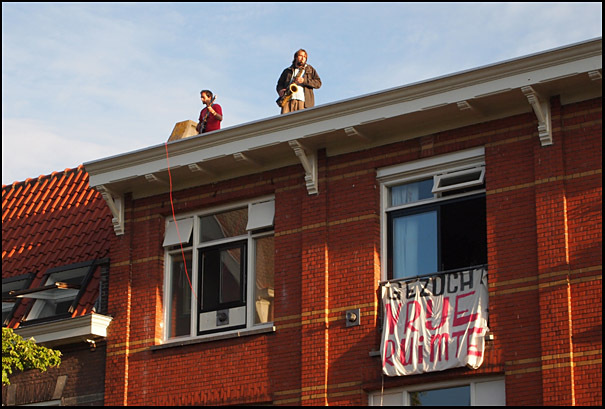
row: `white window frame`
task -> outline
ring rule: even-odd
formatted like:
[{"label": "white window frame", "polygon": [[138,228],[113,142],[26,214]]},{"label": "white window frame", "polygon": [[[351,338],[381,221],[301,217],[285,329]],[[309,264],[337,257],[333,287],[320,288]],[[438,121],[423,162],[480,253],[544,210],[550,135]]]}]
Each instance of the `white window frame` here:
[{"label": "white window frame", "polygon": [[[485,171],[485,167],[481,165],[477,165],[469,168],[437,174],[434,177],[434,184],[432,190],[433,193],[440,193],[462,188],[467,187],[482,185],[484,181]],[[443,182],[456,177],[463,176],[465,175],[476,175],[474,180],[469,180],[465,182],[448,185],[443,186]]]},{"label": "white window frame", "polygon": [[[378,169],[377,174],[377,180],[380,185],[381,239],[381,281],[387,281],[388,239],[387,235],[388,229],[388,213],[392,211],[415,206],[423,205],[427,203],[448,200],[457,196],[451,196],[441,199],[441,191],[435,192],[434,198],[397,206],[390,206],[390,191],[392,187],[411,182],[431,178],[436,180],[445,174],[455,172],[463,172],[478,167],[485,167],[485,147],[479,147],[449,154],[432,157]],[[481,174],[481,182],[483,184],[484,170]],[[466,192],[459,196],[467,196]]]},{"label": "white window frame", "polygon": [[[193,220],[192,236],[192,244],[183,243],[184,251],[192,251],[191,270],[193,271],[188,272],[192,287],[196,292],[199,287],[199,259],[198,255],[201,249],[221,244],[246,240],[247,251],[246,270],[246,318],[245,328],[218,330],[212,333],[198,335],[199,316],[197,306],[197,298],[192,293],[191,300],[191,309],[190,334],[169,338],[170,312],[169,308],[164,307],[163,316],[163,344],[181,343],[191,340],[200,340],[233,336],[239,336],[249,332],[266,329],[274,329],[273,322],[255,324],[255,289],[256,277],[255,264],[256,244],[259,239],[270,236],[274,236],[274,229],[267,230],[273,226],[274,212],[274,195],[256,198],[251,200],[237,202],[200,211],[186,213],[176,216],[177,223],[182,220]],[[246,234],[222,239],[207,243],[200,243],[200,217],[207,216],[242,208],[248,206],[248,227],[262,230],[247,230]],[[172,257],[182,257],[181,248],[165,248],[164,267],[164,306],[170,305],[168,298],[172,291],[171,269],[172,265]],[[251,213],[255,219],[260,209],[261,215],[260,222],[249,225]],[[166,222],[166,226],[174,223],[171,216]]]},{"label": "white window frame", "polygon": [[176,224],[173,220],[168,220],[166,228],[165,239],[164,237],[163,247],[171,246],[183,243],[189,243],[193,229],[193,217],[188,217],[190,218],[178,219]]},{"label": "white window frame", "polygon": [[[381,406],[382,401],[384,406],[384,399],[381,399],[383,394],[394,395],[400,394],[400,405],[405,406],[410,406],[410,397],[409,393],[414,392],[439,389],[444,389],[470,385],[470,406],[505,406],[506,395],[505,386],[505,377],[486,377],[484,378],[462,379],[448,381],[429,383],[424,383],[406,387],[385,389],[384,391],[376,391],[368,394],[368,406]],[[485,393],[482,393],[483,388],[493,388],[489,390],[492,392],[494,386],[500,390],[499,396],[492,394],[489,396],[498,398],[499,402],[485,402]]]}]

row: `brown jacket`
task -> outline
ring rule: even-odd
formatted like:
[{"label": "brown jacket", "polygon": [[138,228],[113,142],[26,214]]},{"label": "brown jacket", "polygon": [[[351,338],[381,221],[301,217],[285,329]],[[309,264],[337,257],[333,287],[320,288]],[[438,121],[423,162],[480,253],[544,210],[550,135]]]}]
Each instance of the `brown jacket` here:
[{"label": "brown jacket", "polygon": [[[305,104],[305,108],[309,108],[315,105],[313,89],[319,89],[321,86],[321,80],[316,71],[311,65],[307,64],[303,78],[303,83],[301,84],[304,88]],[[276,90],[279,95],[279,91],[288,87],[292,78],[294,71],[294,65],[284,69],[277,83]]]}]

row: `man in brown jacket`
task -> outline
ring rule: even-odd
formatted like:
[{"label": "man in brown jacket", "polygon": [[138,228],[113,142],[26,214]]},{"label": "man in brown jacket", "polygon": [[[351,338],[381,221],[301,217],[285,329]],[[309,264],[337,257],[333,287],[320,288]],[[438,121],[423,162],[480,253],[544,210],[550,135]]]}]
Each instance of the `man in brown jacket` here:
[{"label": "man in brown jacket", "polygon": [[284,69],[277,83],[276,90],[280,97],[290,94],[290,84],[295,84],[296,92],[292,93],[288,101],[281,106],[281,114],[304,109],[315,106],[313,89],[319,89],[321,86],[321,80],[314,68],[306,63],[308,54],[304,49],[300,49],[294,54],[294,58],[291,67]]}]

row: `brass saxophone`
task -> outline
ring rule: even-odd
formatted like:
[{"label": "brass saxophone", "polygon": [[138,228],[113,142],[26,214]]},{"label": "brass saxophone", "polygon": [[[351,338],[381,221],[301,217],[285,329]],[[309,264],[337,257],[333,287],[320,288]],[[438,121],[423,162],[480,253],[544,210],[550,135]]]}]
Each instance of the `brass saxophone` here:
[{"label": "brass saxophone", "polygon": [[[280,108],[284,106],[292,97],[292,95],[298,91],[298,86],[292,82],[291,82],[283,96],[279,97],[276,101],[277,104]],[[304,72],[306,68],[306,63],[304,67],[300,72],[298,76],[301,76],[303,72]]]},{"label": "brass saxophone", "polygon": [[292,83],[293,84],[290,84],[287,90],[284,94],[283,96],[279,97],[276,101],[276,102],[279,107],[283,107],[292,97],[292,95],[298,91],[298,87],[297,85]]}]

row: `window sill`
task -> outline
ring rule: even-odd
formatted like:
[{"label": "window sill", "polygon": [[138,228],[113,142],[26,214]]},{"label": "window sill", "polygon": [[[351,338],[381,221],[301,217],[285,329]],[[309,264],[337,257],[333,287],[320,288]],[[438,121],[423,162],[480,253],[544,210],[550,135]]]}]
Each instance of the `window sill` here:
[{"label": "window sill", "polygon": [[163,344],[150,347],[152,351],[175,347],[179,347],[184,346],[201,343],[211,342],[220,340],[229,339],[260,334],[275,332],[275,326],[272,324],[265,325],[247,329],[243,329],[225,332],[223,333],[206,335],[197,337],[178,340],[171,340],[167,341]]}]

